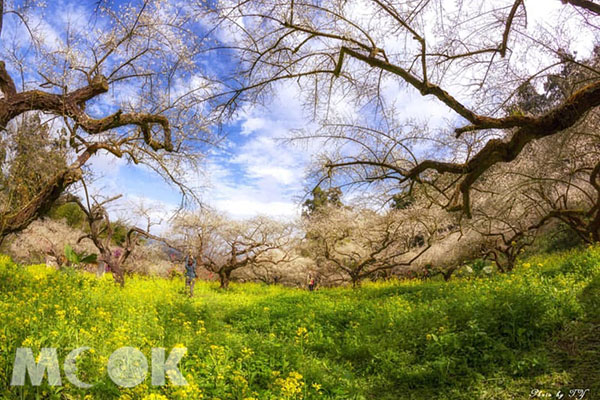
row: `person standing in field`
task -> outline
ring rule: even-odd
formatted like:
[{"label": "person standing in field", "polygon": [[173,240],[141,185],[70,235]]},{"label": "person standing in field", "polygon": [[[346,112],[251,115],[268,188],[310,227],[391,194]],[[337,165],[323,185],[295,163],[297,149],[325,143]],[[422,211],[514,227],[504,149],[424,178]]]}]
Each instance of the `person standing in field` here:
[{"label": "person standing in field", "polygon": [[186,291],[189,287],[189,293],[190,297],[193,297],[193,293],[195,282],[197,277],[196,270],[196,261],[194,257],[190,254],[188,254],[185,259],[185,273]]},{"label": "person standing in field", "polygon": [[308,287],[309,291],[313,291],[316,285],[316,282],[314,277],[310,274],[309,273],[308,280]]}]

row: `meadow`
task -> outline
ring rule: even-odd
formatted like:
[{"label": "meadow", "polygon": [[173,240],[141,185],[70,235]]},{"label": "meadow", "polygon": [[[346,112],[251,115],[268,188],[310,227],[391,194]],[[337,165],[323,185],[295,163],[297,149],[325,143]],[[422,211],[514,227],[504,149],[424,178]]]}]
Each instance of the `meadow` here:
[{"label": "meadow", "polygon": [[[183,281],[137,276],[129,276],[123,289],[115,285],[109,275],[102,278],[71,270],[57,271],[43,265],[20,266],[0,255],[0,398],[109,399],[447,399],[528,399],[534,389],[540,395],[587,387],[586,399],[600,398],[600,334],[600,246],[530,257],[520,263],[513,273],[453,278],[450,282],[414,280],[368,283],[357,289],[345,288],[322,289],[315,292],[257,284],[233,284],[228,291],[220,291],[215,283],[197,282],[195,298],[186,297]],[[134,388],[119,388],[107,377],[106,366],[110,354],[123,345],[139,348],[150,361],[151,347],[186,347],[188,351],[179,364],[188,386],[151,386],[150,377]],[[73,349],[82,346],[92,348],[78,357],[78,379],[94,384],[91,389],[79,389],[63,378],[63,386],[48,386],[46,379],[41,386],[10,386],[16,348],[31,347],[36,355],[42,347],[57,347],[60,361]]]}]

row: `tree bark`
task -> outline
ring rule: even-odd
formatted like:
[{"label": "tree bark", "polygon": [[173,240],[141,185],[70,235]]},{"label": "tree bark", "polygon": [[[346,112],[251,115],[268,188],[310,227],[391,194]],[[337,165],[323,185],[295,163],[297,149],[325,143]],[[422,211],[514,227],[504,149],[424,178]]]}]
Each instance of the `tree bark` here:
[{"label": "tree bark", "polygon": [[3,17],[4,11],[3,13],[4,5],[4,0],[0,0],[0,35],[1,35],[3,24]]},{"label": "tree bark", "polygon": [[115,260],[111,253],[107,256],[105,256],[105,262],[109,265],[111,272],[116,283],[118,283],[123,288],[125,283],[124,276],[124,271],[122,267],[120,260]]},{"label": "tree bark", "polygon": [[119,266],[114,265],[116,266],[112,266],[113,273],[113,277],[116,283],[118,283],[123,288],[125,283],[124,278],[124,273],[123,269]]},{"label": "tree bark", "polygon": [[[4,96],[0,100],[0,129],[5,128],[9,122],[18,116],[29,111],[41,111],[69,118],[90,135],[98,134],[113,129],[130,125],[136,125],[143,135],[143,142],[153,150],[174,151],[168,119],[161,115],[138,113],[124,113],[120,111],[106,117],[97,119],[90,117],[85,111],[86,102],[108,91],[109,87],[107,78],[99,74],[89,80],[88,85],[64,94],[58,94],[35,90],[17,92],[16,85],[8,72],[4,61],[0,61],[0,90]],[[47,211],[58,198],[71,184],[81,179],[81,168],[99,149],[106,149],[120,158],[123,154],[118,145],[98,141],[90,144],[72,165],[59,173],[27,204],[15,212],[11,211],[0,215],[0,242],[6,235],[23,230],[34,220]],[[152,135],[151,125],[159,125],[163,129],[164,137],[162,144]]]},{"label": "tree bark", "polygon": [[516,264],[517,254],[512,254],[514,253],[509,250],[504,250],[506,251],[502,251],[506,260],[503,267],[498,269],[502,272],[509,272],[513,271],[515,264]]},{"label": "tree bark", "polygon": [[457,266],[453,266],[448,268],[444,271],[442,271],[442,275],[444,279],[444,281],[448,282],[453,274],[458,268]]},{"label": "tree bark", "polygon": [[0,238],[4,238],[10,234],[19,232],[27,227],[32,221],[45,214],[65,190],[73,183],[81,179],[82,171],[78,168],[68,168],[62,171],[58,174],[46,185],[44,189],[40,192],[28,203],[19,210],[13,213],[0,214]]},{"label": "tree bark", "polygon": [[219,274],[220,284],[220,288],[223,289],[228,289],[230,281],[230,272],[224,271],[220,271]]},{"label": "tree bark", "polygon": [[561,0],[563,4],[569,4],[573,6],[583,8],[594,13],[598,15],[600,15],[600,5],[593,2],[594,1],[586,0]]}]

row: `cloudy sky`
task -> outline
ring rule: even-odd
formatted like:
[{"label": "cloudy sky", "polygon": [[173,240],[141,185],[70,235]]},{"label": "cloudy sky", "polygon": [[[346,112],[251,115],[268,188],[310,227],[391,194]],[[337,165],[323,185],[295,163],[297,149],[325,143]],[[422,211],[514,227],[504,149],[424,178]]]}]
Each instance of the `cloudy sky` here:
[{"label": "cloudy sky", "polygon": [[[243,218],[261,214],[286,218],[293,218],[299,215],[299,201],[304,194],[306,169],[315,150],[283,142],[282,138],[288,137],[292,129],[310,126],[310,116],[303,114],[297,86],[293,81],[280,85],[274,95],[262,106],[246,106],[236,119],[226,126],[227,138],[211,151],[201,171],[190,171],[190,177],[197,180],[196,185],[204,187],[201,196],[205,203],[236,218]],[[180,206],[180,194],[146,168],[129,164],[125,161],[108,155],[98,154],[91,162],[91,168],[99,178],[94,183],[95,190],[107,195],[124,194],[123,204],[141,203],[155,208],[157,217]],[[60,9],[61,18],[53,20],[54,26],[44,21],[47,41],[50,47],[60,35],[60,30],[68,23],[87,23],[97,1],[81,1],[59,0],[48,5]],[[394,91],[390,94],[404,111],[419,118],[433,118],[433,123],[441,123],[454,115],[431,98],[424,99],[413,91]],[[528,29],[534,29],[537,24],[543,24],[549,13],[559,10],[562,2],[546,0],[526,0],[528,15]],[[5,29],[10,30],[10,23]]]},{"label": "cloudy sky", "polygon": [[[304,182],[305,168],[312,158],[305,146],[297,146],[283,141],[291,130],[309,122],[302,114],[300,101],[293,85],[282,85],[278,94],[267,106],[246,107],[239,117],[226,127],[227,134],[224,140],[211,150],[200,171],[190,173],[197,181],[191,183],[204,189],[199,194],[205,203],[236,218],[246,218],[260,214],[289,219],[299,215],[299,201],[304,192]],[[179,192],[158,178],[153,172],[142,166],[133,165],[103,153],[91,161],[91,169],[100,178],[95,183],[95,188],[106,193],[126,193],[124,201],[142,202],[146,205],[161,209],[177,209],[181,199]]]}]

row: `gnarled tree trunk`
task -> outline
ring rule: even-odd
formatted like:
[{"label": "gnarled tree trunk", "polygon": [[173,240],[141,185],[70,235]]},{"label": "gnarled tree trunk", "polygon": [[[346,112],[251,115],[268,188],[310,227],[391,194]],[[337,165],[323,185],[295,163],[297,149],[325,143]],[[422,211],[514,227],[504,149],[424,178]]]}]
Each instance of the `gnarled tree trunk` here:
[{"label": "gnarled tree trunk", "polygon": [[218,272],[220,283],[220,288],[223,289],[228,289],[230,281],[230,277],[231,271],[222,270]]},{"label": "gnarled tree trunk", "polygon": [[61,171],[52,179],[51,179],[39,193],[19,210],[14,212],[0,213],[0,241],[10,234],[20,232],[36,219],[47,212],[68,187],[81,179],[82,175],[81,168],[97,150],[93,145],[77,158],[77,160],[67,168]]}]

